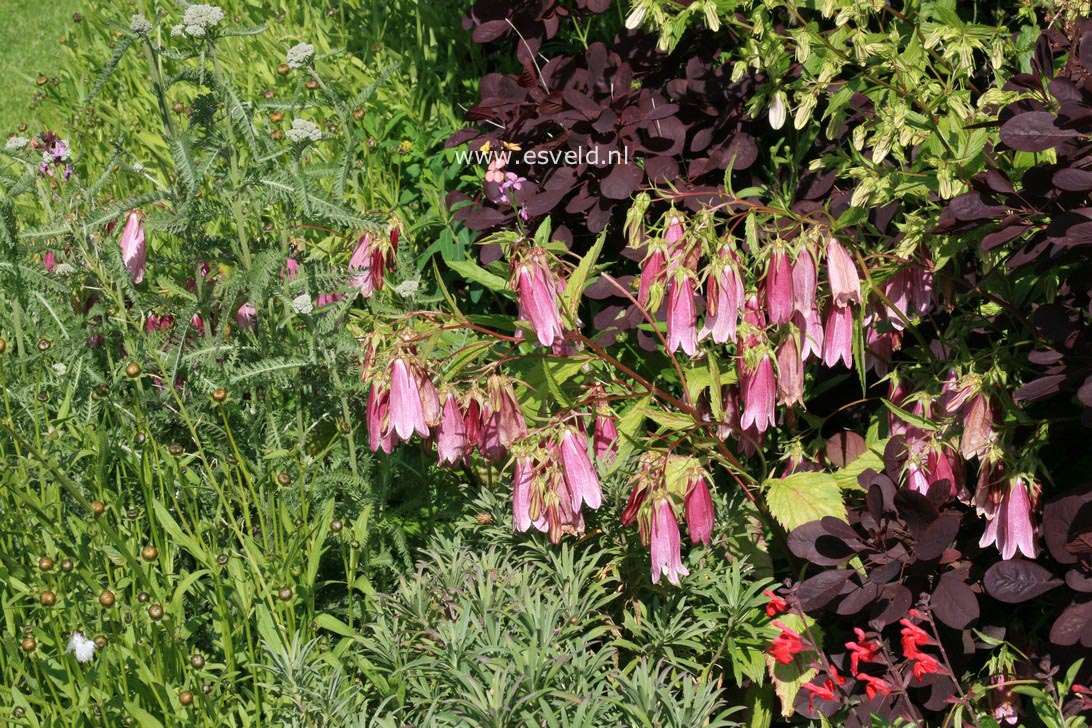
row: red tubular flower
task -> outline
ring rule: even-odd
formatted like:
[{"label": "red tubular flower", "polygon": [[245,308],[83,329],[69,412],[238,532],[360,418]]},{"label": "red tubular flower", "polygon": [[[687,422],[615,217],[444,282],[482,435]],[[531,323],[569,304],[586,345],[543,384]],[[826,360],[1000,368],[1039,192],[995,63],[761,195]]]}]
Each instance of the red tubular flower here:
[{"label": "red tubular flower", "polygon": [[851,303],[861,304],[861,294],[860,279],[853,259],[845,249],[832,235],[828,240],[826,249],[829,281],[835,305],[839,308],[846,308]]},{"label": "red tubular flower", "polygon": [[823,361],[826,366],[832,368],[841,360],[848,368],[852,369],[853,343],[853,308],[846,306],[832,305],[828,311],[824,332],[823,353]]},{"label": "red tubular flower", "polygon": [[1036,557],[1035,538],[1035,528],[1032,519],[1032,504],[1028,495],[1028,483],[1023,476],[1017,476],[1011,480],[1003,490],[995,514],[989,522],[980,541],[980,546],[995,545],[1005,561],[1012,559],[1018,551],[1031,560]]},{"label": "red tubular flower", "polygon": [[912,673],[917,680],[922,680],[925,675],[935,673],[941,673],[943,670],[939,662],[933,657],[927,653],[920,652],[915,656],[912,669]]},{"label": "red tubular flower", "polygon": [[766,606],[765,611],[768,617],[772,618],[788,609],[788,604],[784,599],[778,596],[771,590],[767,589],[761,593],[769,599],[769,601]]},{"label": "red tubular flower", "polygon": [[787,252],[783,249],[777,249],[772,254],[770,259],[764,287],[770,322],[774,324],[783,324],[788,322],[792,315],[795,303],[793,284],[792,266]]},{"label": "red tubular flower", "polygon": [[120,238],[120,245],[124,264],[131,277],[133,284],[140,284],[145,274],[146,252],[145,236],[142,226],[142,214],[140,210],[131,210],[128,216],[127,221]]},{"label": "red tubular flower", "polygon": [[881,646],[878,642],[866,640],[865,631],[855,626],[854,630],[858,641],[854,641],[846,642],[846,647],[850,652],[850,671],[856,676],[859,670],[859,662],[874,662],[881,651]]},{"label": "red tubular flower", "polygon": [[441,419],[438,428],[436,440],[439,463],[454,465],[465,460],[467,453],[467,437],[464,416],[454,393],[449,392],[444,402]]},{"label": "red tubular flower", "polygon": [[563,337],[562,322],[557,296],[558,284],[557,277],[549,266],[545,250],[538,247],[532,247],[523,253],[512,265],[512,274],[511,287],[516,292],[520,319],[528,321],[542,346],[552,347],[555,341]]},{"label": "red tubular flower", "polygon": [[666,574],[670,583],[679,586],[679,575],[687,576],[689,572],[681,561],[681,546],[678,525],[672,506],[666,498],[660,498],[654,507],[651,529],[651,570],[653,583],[658,583],[661,574]]},{"label": "red tubular flower", "polygon": [[865,683],[865,691],[869,700],[874,699],[877,695],[886,696],[895,691],[895,687],[887,680],[864,673],[855,674],[855,678]]},{"label": "red tubular flower", "polygon": [[572,428],[566,428],[561,437],[558,458],[565,483],[571,496],[571,507],[574,512],[579,511],[583,502],[593,509],[601,506],[601,486],[595,469],[588,454],[588,444],[585,435]]},{"label": "red tubular flower", "polygon": [[697,469],[690,474],[688,485],[688,490],[684,502],[688,533],[692,544],[703,543],[707,546],[710,542],[715,513],[713,504],[704,471]]},{"label": "red tubular flower", "polygon": [[771,625],[782,630],[780,635],[773,640],[769,652],[779,664],[790,664],[793,660],[793,656],[805,651],[805,645],[800,634],[796,632],[779,621],[774,621]]},{"label": "red tubular flower", "polygon": [[43,257],[42,265],[43,269],[50,273],[55,272],[57,265],[57,261],[55,253],[52,251],[47,251]]},{"label": "red tubular flower", "polygon": [[905,618],[899,621],[903,626],[901,633],[901,643],[904,656],[909,659],[916,659],[918,655],[922,654],[918,648],[921,646],[929,645],[934,643],[933,638],[920,627],[913,623],[909,619]]},{"label": "red tubular flower", "polygon": [[673,276],[668,285],[667,332],[667,349],[673,353],[681,349],[689,356],[695,355],[698,347],[696,324],[696,310],[694,302],[694,281],[692,275],[685,271],[679,271]]},{"label": "red tubular flower", "polygon": [[753,426],[758,432],[763,432],[774,423],[776,399],[776,382],[772,363],[769,355],[763,355],[753,373],[744,368],[741,372],[743,412],[741,418],[741,427],[745,430]]},{"label": "red tubular flower", "polygon": [[[811,682],[803,684],[801,688],[809,692],[808,712],[815,713],[814,700],[817,698],[827,701],[837,701],[836,686],[834,679],[827,678],[821,685]],[[844,683],[844,677],[840,680]]]}]

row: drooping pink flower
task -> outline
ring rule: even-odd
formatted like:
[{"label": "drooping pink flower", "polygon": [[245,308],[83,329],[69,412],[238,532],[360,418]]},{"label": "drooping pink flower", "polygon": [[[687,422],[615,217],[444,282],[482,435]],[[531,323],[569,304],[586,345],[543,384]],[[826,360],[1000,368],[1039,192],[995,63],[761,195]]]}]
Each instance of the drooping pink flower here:
[{"label": "drooping pink flower", "polygon": [[822,320],[816,308],[804,313],[798,311],[793,314],[792,322],[801,333],[801,360],[805,362],[813,358],[821,359],[824,342],[824,334]]},{"label": "drooping pink flower", "polygon": [[238,308],[235,315],[235,320],[242,330],[252,330],[256,322],[257,315],[257,311],[250,301],[246,301]]},{"label": "drooping pink flower", "polygon": [[670,502],[665,498],[661,498],[654,506],[651,528],[651,570],[653,583],[658,583],[661,575],[666,574],[670,583],[679,586],[679,575],[690,575],[688,571],[681,561],[681,545],[678,524]]},{"label": "drooping pink flower", "polygon": [[588,453],[588,443],[586,437],[579,431],[573,428],[565,428],[560,440],[558,458],[564,479],[572,498],[572,511],[580,511],[581,503],[585,503],[594,510],[600,507],[602,498],[600,481]]},{"label": "drooping pink flower", "polygon": [[774,423],[777,390],[775,374],[770,356],[767,354],[762,356],[754,370],[748,370],[741,360],[740,373],[743,411],[741,417],[741,427],[745,430],[753,426],[759,432],[763,432]]},{"label": "drooping pink flower", "polygon": [[962,461],[956,453],[944,446],[936,446],[929,449],[926,460],[926,467],[930,486],[943,480],[947,480],[950,485],[949,497],[955,497],[964,487],[964,469]]},{"label": "drooping pink flower", "polygon": [[594,426],[593,441],[593,447],[596,458],[605,462],[613,461],[618,451],[618,430],[614,419],[606,408],[602,408],[597,414]]},{"label": "drooping pink flower", "polygon": [[191,324],[197,332],[199,336],[204,336],[206,332],[205,325],[202,317],[198,314],[194,314],[191,320]]},{"label": "drooping pink flower", "polygon": [[366,421],[368,429],[370,449],[374,452],[381,450],[389,455],[393,449],[393,434],[388,431],[390,405],[389,390],[378,383],[374,383],[370,391],[366,411]]},{"label": "drooping pink flower", "polygon": [[764,283],[765,293],[770,322],[774,324],[783,324],[789,321],[795,308],[794,287],[791,262],[786,251],[779,248],[772,253]]},{"label": "drooping pink flower", "polygon": [[1019,550],[1026,558],[1032,559],[1036,558],[1035,539],[1035,529],[1032,519],[1032,506],[1024,477],[1016,476],[1010,480],[1008,487],[1002,490],[995,515],[989,522],[979,544],[983,547],[991,545],[995,545],[1004,560],[1012,559]]},{"label": "drooping pink flower", "polygon": [[529,530],[532,524],[532,519],[530,513],[531,491],[534,481],[534,464],[531,458],[527,456],[516,457],[514,468],[513,497],[513,514],[514,518],[513,527],[515,531],[522,532]]},{"label": "drooping pink flower", "polygon": [[429,428],[435,427],[440,423],[442,414],[438,394],[434,384],[426,372],[418,366],[414,371],[417,380],[425,422]]},{"label": "drooping pink flower", "polygon": [[660,300],[653,300],[652,294],[655,285],[662,284],[665,275],[667,260],[663,250],[658,247],[650,249],[642,263],[640,275],[637,302],[642,308],[649,308],[653,313],[659,306]]},{"label": "drooping pink flower", "polygon": [[546,254],[542,248],[534,247],[525,252],[512,263],[510,287],[516,292],[520,319],[528,321],[542,346],[551,347],[554,341],[563,337],[562,321],[557,298],[558,281],[556,275],[548,265]]},{"label": "drooping pink flower", "polygon": [[682,218],[677,214],[673,213],[669,219],[665,230],[664,237],[665,242],[672,246],[676,246],[684,239],[685,231]]},{"label": "drooping pink flower", "polygon": [[824,332],[823,355],[823,361],[826,366],[832,368],[841,360],[847,368],[852,368],[854,320],[852,307],[847,306],[831,305],[828,311]]},{"label": "drooping pink flower", "polygon": [[900,334],[896,331],[881,331],[869,321],[865,320],[864,325],[866,334],[865,349],[865,368],[874,370],[878,376],[885,376],[892,361],[894,351],[901,346]]},{"label": "drooping pink flower", "polygon": [[809,314],[816,306],[817,272],[815,261],[809,249],[805,247],[799,254],[793,264],[792,274],[794,305],[795,310],[801,314]]},{"label": "drooping pink flower", "polygon": [[501,375],[491,375],[488,381],[489,402],[492,413],[491,420],[495,420],[496,430],[496,436],[500,444],[507,449],[515,442],[527,436],[527,427],[510,379]]},{"label": "drooping pink flower", "polygon": [[715,512],[705,473],[701,469],[697,469],[689,475],[688,490],[684,500],[685,512],[688,533],[692,544],[702,543],[706,545],[710,543],[714,521]]},{"label": "drooping pink flower", "polygon": [[281,270],[281,277],[290,282],[297,276],[300,266],[299,262],[293,258],[289,257],[286,260]]},{"label": "drooping pink flower", "polygon": [[129,214],[124,228],[120,238],[120,245],[124,264],[134,284],[140,284],[145,274],[146,252],[145,236],[142,226],[142,214],[140,210],[132,210]]},{"label": "drooping pink flower", "polygon": [[782,404],[788,407],[804,403],[804,376],[803,363],[797,342],[797,336],[794,331],[790,331],[783,341],[778,350],[777,365],[777,389]]},{"label": "drooping pink flower", "polygon": [[997,438],[997,434],[994,428],[996,417],[992,401],[984,394],[980,392],[969,400],[963,409],[963,430],[960,443],[960,451],[965,459],[982,458],[989,450]]},{"label": "drooping pink flower", "polygon": [[744,297],[743,283],[733,255],[725,253],[711,269],[706,284],[706,315],[704,324],[699,334],[699,338],[703,339],[710,335],[715,343],[721,344],[735,340],[741,307]]},{"label": "drooping pink flower", "polygon": [[429,429],[423,406],[419,379],[404,360],[400,358],[394,360],[390,367],[390,429],[403,441],[409,441],[415,433],[424,438],[428,437]]},{"label": "drooping pink flower", "polygon": [[383,288],[386,273],[393,267],[398,238],[398,226],[392,226],[390,233],[387,237],[366,232],[359,237],[347,267],[351,274],[349,284],[367,298]]},{"label": "drooping pink flower", "polygon": [[50,273],[55,272],[57,265],[56,254],[52,251],[47,251],[43,257],[42,265],[43,269]]},{"label": "drooping pink flower", "polygon": [[854,260],[845,249],[834,237],[829,236],[826,249],[829,281],[835,305],[840,308],[846,307],[851,303],[861,304],[861,293],[860,280]]},{"label": "drooping pink flower", "polygon": [[467,438],[464,417],[454,392],[449,392],[445,398],[436,438],[437,450],[440,465],[447,464],[454,465],[464,461],[467,455]]},{"label": "drooping pink flower", "polygon": [[339,293],[323,293],[316,297],[314,305],[316,309],[320,309],[344,299],[346,295]]},{"label": "drooping pink flower", "polygon": [[694,300],[694,280],[686,271],[680,271],[668,283],[667,333],[667,347],[670,353],[677,352],[680,348],[691,357],[696,354],[698,346],[696,323],[696,310]]}]

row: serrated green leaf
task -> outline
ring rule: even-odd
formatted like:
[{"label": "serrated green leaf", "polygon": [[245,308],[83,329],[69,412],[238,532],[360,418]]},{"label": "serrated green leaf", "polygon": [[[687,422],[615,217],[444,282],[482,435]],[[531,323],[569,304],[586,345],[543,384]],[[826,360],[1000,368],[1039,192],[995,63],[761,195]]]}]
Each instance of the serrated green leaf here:
[{"label": "serrated green leaf", "polygon": [[447,266],[466,279],[477,283],[490,290],[499,292],[507,290],[508,284],[506,280],[482,267],[472,260],[447,261]]},{"label": "serrated green leaf", "polygon": [[771,515],[787,529],[791,530],[805,523],[828,516],[832,516],[846,521],[846,510],[842,498],[842,490],[833,474],[822,472],[799,472],[786,477],[767,480],[765,488],[765,496]]}]

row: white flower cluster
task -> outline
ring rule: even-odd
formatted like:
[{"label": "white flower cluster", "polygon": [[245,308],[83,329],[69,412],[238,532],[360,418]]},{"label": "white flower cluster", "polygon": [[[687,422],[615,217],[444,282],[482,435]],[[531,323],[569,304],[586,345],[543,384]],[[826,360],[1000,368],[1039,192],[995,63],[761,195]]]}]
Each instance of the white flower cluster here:
[{"label": "white flower cluster", "polygon": [[399,295],[404,298],[411,298],[417,295],[420,285],[419,279],[406,279],[397,285],[393,290]]},{"label": "white flower cluster", "polygon": [[314,57],[314,46],[310,44],[301,42],[288,50],[287,55],[287,65],[291,68],[299,68],[304,66]]},{"label": "white flower cluster", "polygon": [[305,293],[295,297],[292,301],[292,308],[295,313],[300,314],[310,314],[313,310],[313,301],[310,295]]},{"label": "white flower cluster", "polygon": [[8,138],[5,147],[8,150],[13,150],[25,148],[29,142],[28,138],[20,136],[13,136]]},{"label": "white flower cluster", "polygon": [[141,35],[145,35],[152,30],[153,27],[151,22],[141,13],[132,15],[129,27],[133,32]]},{"label": "white flower cluster", "polygon": [[76,631],[71,636],[66,652],[73,652],[78,662],[84,663],[93,659],[96,648],[94,641],[86,638],[80,631]]},{"label": "white flower cluster", "polygon": [[321,139],[322,135],[321,131],[315,123],[309,120],[303,119],[294,119],[292,123],[292,128],[285,132],[286,136],[294,142],[298,143],[306,141],[317,141]]},{"label": "white flower cluster", "polygon": [[185,34],[195,37],[203,37],[207,34],[208,30],[218,24],[225,16],[223,10],[219,7],[206,4],[195,4],[187,7],[184,13],[182,23],[174,26],[171,32],[172,36],[177,36]]}]

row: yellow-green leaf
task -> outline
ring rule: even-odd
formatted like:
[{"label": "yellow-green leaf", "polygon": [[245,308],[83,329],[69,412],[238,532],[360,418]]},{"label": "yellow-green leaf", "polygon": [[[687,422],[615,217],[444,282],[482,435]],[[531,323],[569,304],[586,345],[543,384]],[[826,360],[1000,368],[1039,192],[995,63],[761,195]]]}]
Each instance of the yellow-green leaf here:
[{"label": "yellow-green leaf", "polygon": [[770,512],[788,531],[806,523],[829,515],[846,521],[846,511],[842,498],[842,491],[836,478],[832,474],[824,472],[800,472],[781,478],[771,479],[766,482],[765,496]]}]

